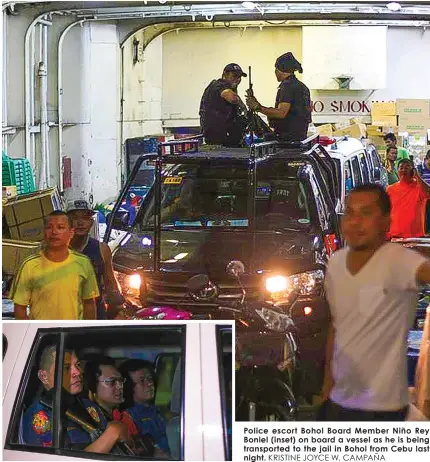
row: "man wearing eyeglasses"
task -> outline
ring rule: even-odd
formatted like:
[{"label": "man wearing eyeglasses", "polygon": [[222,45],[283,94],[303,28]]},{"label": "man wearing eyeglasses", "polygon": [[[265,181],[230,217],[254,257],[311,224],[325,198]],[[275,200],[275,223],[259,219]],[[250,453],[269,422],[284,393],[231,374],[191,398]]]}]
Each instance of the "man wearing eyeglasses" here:
[{"label": "man wearing eyeglasses", "polygon": [[139,437],[150,433],[156,444],[155,457],[168,457],[170,452],[168,440],[166,432],[166,420],[158,408],[154,405],[155,393],[155,383],[154,379],[155,375],[152,364],[148,361],[137,359],[131,359],[121,364],[120,370],[123,377],[127,377],[127,382],[125,385],[124,395],[125,401],[123,406],[126,410],[122,412],[122,420],[127,422],[130,418],[137,427]]},{"label": "man wearing eyeglasses", "polygon": [[[33,403],[26,411],[23,416],[21,438],[26,445],[35,446],[52,447],[52,423],[53,397],[55,390],[55,380],[56,344],[44,348],[40,358],[38,376],[44,388],[42,396]],[[74,420],[64,416],[64,426],[66,430],[65,441],[65,447],[72,449],[79,449],[87,452],[104,453],[109,453],[116,443],[128,437],[126,425],[119,422],[112,422],[106,426],[101,436],[92,442],[90,434],[86,431]],[[63,377],[62,387],[63,391],[63,408],[67,410],[69,406],[76,401],[76,396],[82,392],[83,387],[82,372],[79,360],[75,352],[70,350],[65,352],[64,356]]]},{"label": "man wearing eyeglasses", "polygon": [[89,391],[89,399],[84,399],[83,402],[88,412],[100,428],[105,428],[113,421],[119,421],[126,425],[128,429],[127,449],[130,455],[155,455],[158,457],[164,457],[165,453],[158,453],[157,448],[154,444],[155,438],[148,432],[145,434],[141,434],[131,416],[121,412],[118,407],[124,403],[124,385],[128,379],[122,376],[116,367],[115,362],[112,358],[105,356],[100,356],[87,362],[85,366],[85,377],[86,385]]},{"label": "man wearing eyeglasses", "polygon": [[87,362],[85,366],[85,379],[89,394],[89,399],[84,399],[83,401],[92,418],[103,427],[106,427],[109,421],[120,420],[120,413],[117,408],[124,402],[123,391],[123,386],[125,381],[116,367],[113,359],[105,356],[100,356]]}]

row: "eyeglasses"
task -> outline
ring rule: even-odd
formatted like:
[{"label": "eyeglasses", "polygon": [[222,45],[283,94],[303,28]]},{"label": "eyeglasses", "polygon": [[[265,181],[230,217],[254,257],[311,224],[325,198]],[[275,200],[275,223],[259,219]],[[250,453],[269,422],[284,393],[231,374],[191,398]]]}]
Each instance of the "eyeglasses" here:
[{"label": "eyeglasses", "polygon": [[138,378],[134,383],[135,384],[154,384],[154,381],[152,377],[140,377],[142,378]]},{"label": "eyeglasses", "polygon": [[107,386],[109,387],[113,387],[117,385],[118,384],[119,386],[123,386],[126,381],[126,378],[122,378],[122,377],[120,378],[110,378],[98,381],[99,383],[103,383]]}]

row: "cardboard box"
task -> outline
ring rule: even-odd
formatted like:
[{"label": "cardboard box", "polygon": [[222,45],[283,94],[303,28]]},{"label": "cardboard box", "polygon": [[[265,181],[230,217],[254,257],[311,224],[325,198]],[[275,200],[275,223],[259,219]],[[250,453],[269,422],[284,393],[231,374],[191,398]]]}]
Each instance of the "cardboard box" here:
[{"label": "cardboard box", "polygon": [[2,186],[2,199],[9,199],[17,196],[17,191],[16,186]]},{"label": "cardboard box", "polygon": [[386,153],[386,145],[383,136],[368,136],[369,143],[374,145],[376,149],[382,158],[383,159],[385,159]]},{"label": "cardboard box", "polygon": [[426,118],[430,118],[430,100],[426,99],[397,99],[397,114],[400,116],[404,116],[408,117],[413,116],[418,116]]},{"label": "cardboard box", "polygon": [[[356,117],[349,120],[350,124],[350,125],[359,124],[365,123],[364,118],[365,120],[365,117],[359,116],[360,117]],[[367,117],[366,118],[367,120]]]},{"label": "cardboard box", "polygon": [[31,242],[19,241],[8,239],[2,239],[2,252],[3,256],[2,261],[2,269],[6,274],[11,275],[15,275],[17,272],[22,262],[29,256],[38,252],[41,248],[41,244],[38,242]]},{"label": "cardboard box", "polygon": [[43,219],[51,212],[55,210],[62,210],[62,201],[56,188],[49,189],[26,195],[19,196],[15,198],[9,199],[3,207],[3,214],[12,239],[28,241],[39,241],[43,239],[44,235],[44,224]]},{"label": "cardboard box", "polygon": [[367,132],[368,136],[383,136],[388,133],[394,133],[397,137],[398,131],[398,127],[388,127],[372,125],[367,125]]},{"label": "cardboard box", "polygon": [[417,116],[419,117],[399,117],[399,132],[402,133],[406,132],[412,135],[423,136],[427,136],[427,131],[430,127],[430,117],[425,118]]},{"label": "cardboard box", "polygon": [[392,128],[397,127],[398,124],[396,115],[380,115],[377,117],[373,117],[372,115],[372,125],[380,127],[387,127]]},{"label": "cardboard box", "polygon": [[367,134],[366,133],[366,125],[364,124],[355,124],[348,127],[338,130],[337,130],[332,134],[337,137],[345,136],[349,136],[353,138],[357,138],[359,139],[363,137],[366,138]]},{"label": "cardboard box", "polygon": [[371,105],[371,110],[372,122],[374,117],[375,118],[377,119],[382,116],[382,117],[387,116],[393,116],[397,115],[396,108],[396,102],[392,101],[388,102],[373,102]]},{"label": "cardboard box", "polygon": [[316,132],[323,136],[332,136],[333,134],[333,126],[330,124],[326,124],[316,127]]}]

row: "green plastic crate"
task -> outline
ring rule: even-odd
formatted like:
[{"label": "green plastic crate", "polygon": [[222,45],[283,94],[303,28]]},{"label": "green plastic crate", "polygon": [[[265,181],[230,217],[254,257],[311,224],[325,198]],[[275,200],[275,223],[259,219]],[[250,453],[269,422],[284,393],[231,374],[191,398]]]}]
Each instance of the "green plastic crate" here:
[{"label": "green plastic crate", "polygon": [[17,195],[32,193],[36,190],[33,172],[30,163],[28,159],[22,158],[24,159],[12,159],[13,165],[14,163],[16,185],[17,187]]},{"label": "green plastic crate", "polygon": [[11,186],[16,185],[16,181],[14,164],[12,160],[2,151],[2,185],[7,186]]},{"label": "green plastic crate", "polygon": [[6,186],[11,186],[16,185],[18,195],[27,194],[36,191],[34,176],[29,160],[24,158],[14,159],[8,157],[2,150],[2,184]]}]

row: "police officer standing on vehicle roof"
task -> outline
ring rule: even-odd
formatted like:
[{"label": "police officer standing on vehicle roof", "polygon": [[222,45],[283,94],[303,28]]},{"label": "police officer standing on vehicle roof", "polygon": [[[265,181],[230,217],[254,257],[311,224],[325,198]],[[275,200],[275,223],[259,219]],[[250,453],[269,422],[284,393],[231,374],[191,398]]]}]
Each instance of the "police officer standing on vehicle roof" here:
[{"label": "police officer standing on vehicle roof", "polygon": [[295,58],[290,51],[278,57],[275,64],[275,74],[277,79],[280,83],[276,99],[275,108],[265,107],[261,105],[255,97],[248,95],[247,100],[248,107],[254,111],[260,112],[268,117],[277,137],[283,141],[299,141],[304,140],[307,136],[308,126],[311,121],[311,108],[310,91],[302,82],[297,79],[294,73],[296,71],[303,73],[301,64]]},{"label": "police officer standing on vehicle roof", "polygon": [[246,126],[246,120],[240,116],[240,109],[246,109],[246,107],[240,98],[237,93],[237,88],[241,81],[242,76],[247,77],[238,64],[232,63],[225,67],[221,79],[213,80],[206,88],[201,99],[199,114],[202,131],[207,144],[215,144],[230,147],[240,147]]}]

